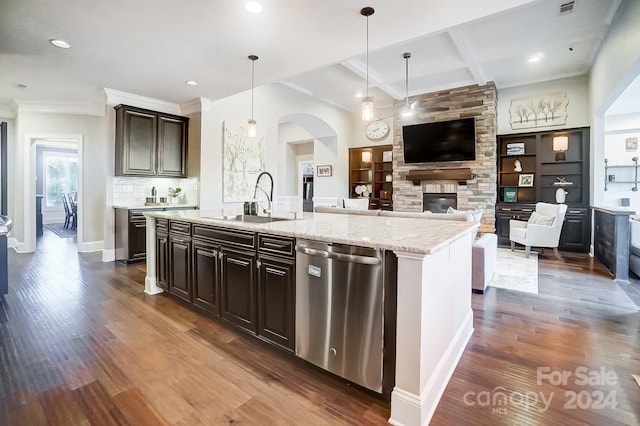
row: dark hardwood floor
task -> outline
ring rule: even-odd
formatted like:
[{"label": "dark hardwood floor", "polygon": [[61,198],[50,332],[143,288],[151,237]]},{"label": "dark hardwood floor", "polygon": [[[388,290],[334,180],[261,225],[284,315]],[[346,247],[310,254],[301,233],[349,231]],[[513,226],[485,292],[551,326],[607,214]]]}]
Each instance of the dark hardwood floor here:
[{"label": "dark hardwood floor", "polygon": [[[384,424],[389,415],[389,404],[305,364],[296,358],[192,310],[168,295],[150,296],[143,293],[144,265],[127,266],[102,262],[98,253],[77,254],[73,240],[60,239],[46,229],[35,254],[9,253],[10,292],[0,304],[0,425],[93,425],[330,424]],[[556,260],[551,253],[539,257],[539,296],[490,288],[484,295],[473,294],[475,332],[438,406],[431,424],[538,424],[542,425],[603,424],[640,424],[640,389],[630,375],[640,372],[640,315],[634,303],[597,262],[583,254],[563,253],[563,260]],[[587,373],[598,375],[605,369],[605,384],[582,384],[579,379]],[[572,373],[562,384],[549,383],[563,371]],[[539,368],[549,373],[538,382]],[[593,407],[600,400],[604,408]]]}]

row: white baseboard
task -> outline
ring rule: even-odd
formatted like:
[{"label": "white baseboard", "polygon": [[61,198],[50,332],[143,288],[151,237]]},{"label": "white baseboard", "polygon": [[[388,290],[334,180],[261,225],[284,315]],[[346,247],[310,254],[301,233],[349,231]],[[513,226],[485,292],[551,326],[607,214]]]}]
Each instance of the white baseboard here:
[{"label": "white baseboard", "polygon": [[93,252],[102,250],[104,246],[104,242],[102,241],[93,241],[91,242],[86,242],[78,243],[78,252]]},{"label": "white baseboard", "polygon": [[110,262],[115,261],[116,257],[115,256],[115,249],[103,249],[103,253],[102,260],[104,262]]}]

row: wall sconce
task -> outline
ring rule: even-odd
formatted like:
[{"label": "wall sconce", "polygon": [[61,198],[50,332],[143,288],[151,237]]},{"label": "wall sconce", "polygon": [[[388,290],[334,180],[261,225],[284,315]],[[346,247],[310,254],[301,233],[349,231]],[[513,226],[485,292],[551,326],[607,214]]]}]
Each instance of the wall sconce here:
[{"label": "wall sconce", "polygon": [[363,164],[364,163],[370,163],[372,160],[372,153],[369,151],[363,151],[361,156]]},{"label": "wall sconce", "polygon": [[568,149],[568,143],[569,139],[568,136],[554,136],[552,140],[552,148],[555,153],[556,151],[555,161],[565,161],[565,153]]}]

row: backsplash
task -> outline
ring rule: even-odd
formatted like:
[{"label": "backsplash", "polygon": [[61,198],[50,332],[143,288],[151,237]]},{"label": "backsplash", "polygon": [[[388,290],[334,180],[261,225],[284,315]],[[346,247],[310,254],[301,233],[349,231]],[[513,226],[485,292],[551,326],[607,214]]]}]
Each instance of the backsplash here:
[{"label": "backsplash", "polygon": [[118,176],[113,178],[113,205],[131,206],[134,205],[144,205],[145,198],[151,196],[151,191],[152,187],[156,188],[158,197],[168,197],[168,187],[181,187],[184,195],[181,204],[198,204],[198,178],[150,178],[122,177]]}]

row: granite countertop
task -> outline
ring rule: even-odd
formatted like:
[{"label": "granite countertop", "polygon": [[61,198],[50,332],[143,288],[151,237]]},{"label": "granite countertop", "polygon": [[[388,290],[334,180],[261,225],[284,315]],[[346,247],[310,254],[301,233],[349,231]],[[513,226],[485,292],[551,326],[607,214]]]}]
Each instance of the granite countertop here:
[{"label": "granite countertop", "polygon": [[604,206],[591,206],[592,209],[595,210],[610,214],[617,215],[634,215],[637,213],[633,210],[631,210],[623,209],[618,207]]},{"label": "granite countertop", "polygon": [[[184,221],[235,229],[252,231],[285,236],[392,250],[402,252],[431,254],[445,247],[452,241],[478,227],[477,222],[469,222],[408,218],[320,213],[304,213],[302,218],[265,223],[255,223],[216,219],[221,216],[238,214],[239,210],[178,210],[180,211],[148,212],[144,216]],[[277,212],[272,216],[279,217]]]},{"label": "granite countertop", "polygon": [[193,204],[175,204],[165,203],[154,205],[146,205],[142,204],[120,205],[113,205],[112,207],[115,209],[143,210],[146,209],[171,208],[197,208],[197,205]]}]

